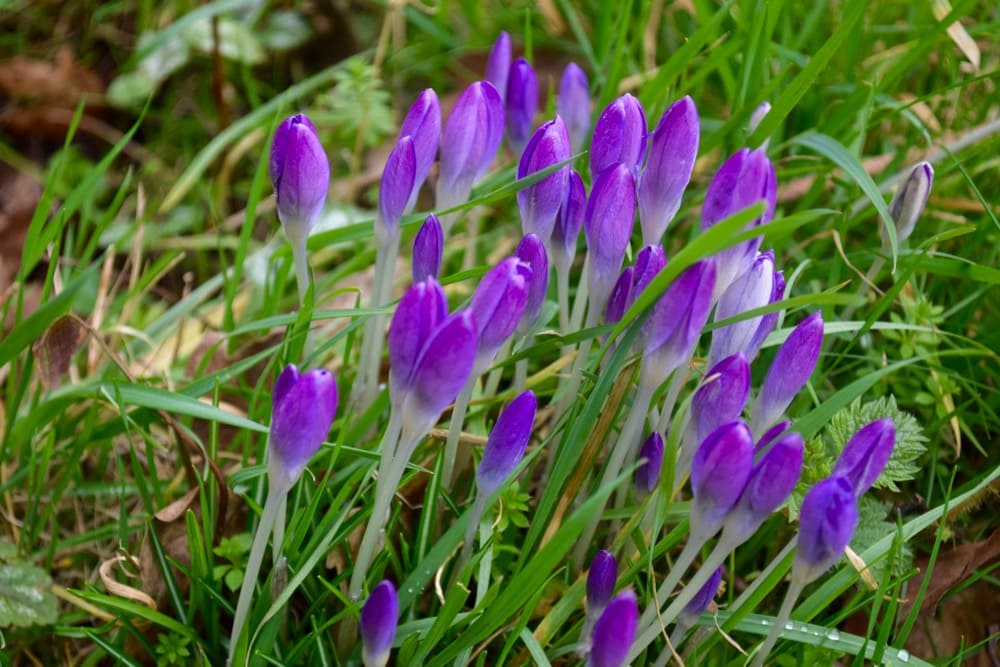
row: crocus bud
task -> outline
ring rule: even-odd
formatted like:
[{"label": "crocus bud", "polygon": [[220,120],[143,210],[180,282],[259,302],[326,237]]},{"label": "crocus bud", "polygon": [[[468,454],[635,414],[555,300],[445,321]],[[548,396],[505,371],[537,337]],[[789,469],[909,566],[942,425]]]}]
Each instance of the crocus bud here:
[{"label": "crocus bud", "polygon": [[832,476],[843,476],[852,484],[856,496],[860,497],[875,483],[890,458],[895,442],[895,428],[891,418],[884,418],[872,422],[859,430],[844,447],[834,467]]},{"label": "crocus bud", "polygon": [[644,111],[639,101],[630,94],[625,94],[610,103],[601,114],[595,125],[590,148],[590,165],[592,178],[596,180],[606,170],[613,167],[618,163],[624,163],[631,174],[636,175],[644,157],[646,149],[647,129]]},{"label": "crocus bud", "polygon": [[[524,234],[535,233],[547,244],[551,236],[556,217],[565,199],[569,181],[570,166],[564,165],[539,181],[519,191],[517,197]],[[517,170],[517,178],[522,179],[569,159],[571,155],[569,137],[562,119],[557,115],[554,120],[546,122],[536,130],[522,153]]]},{"label": "crocus bud", "polygon": [[331,427],[337,409],[337,387],[333,375],[324,369],[317,369],[301,374],[295,365],[290,364],[283,370],[275,384],[273,392],[271,424],[269,434],[269,448],[268,467],[271,484],[288,488],[296,482],[308,462],[323,443]]},{"label": "crocus bud", "polygon": [[524,149],[532,130],[534,117],[537,110],[538,100],[538,86],[537,79],[534,69],[525,58],[517,58],[511,65],[505,102],[506,110],[506,127],[507,137],[515,154],[520,154]]},{"label": "crocus bud", "polygon": [[850,481],[843,477],[831,477],[821,481],[812,487],[803,499],[799,519],[800,526],[795,557],[792,568],[792,580],[803,585],[816,579],[840,558],[852,537],[859,518],[854,490]]},{"label": "crocus bud", "polygon": [[272,144],[269,163],[270,178],[276,195],[278,214],[287,235],[293,245],[303,244],[321,214],[329,186],[330,174],[328,160],[312,123],[304,114],[296,114],[284,120],[277,129]]},{"label": "crocus bud", "polygon": [[489,495],[495,492],[515,469],[522,458],[531,435],[538,400],[530,389],[516,397],[500,414],[490,433],[483,453],[483,457],[476,471],[476,483],[480,494]]},{"label": "crocus bud", "polygon": [[692,626],[702,614],[707,610],[717,594],[721,582],[722,572],[722,568],[718,567],[713,573],[709,579],[689,601],[679,616],[678,623],[683,626],[688,627]]},{"label": "crocus bud", "polygon": [[[706,230],[721,220],[763,200],[768,203],[771,211],[770,200],[772,187],[776,190],[776,185],[769,182],[772,167],[763,150],[750,150],[745,147],[729,158],[715,175],[707,190],[702,211],[702,229]],[[761,239],[756,237],[719,252],[717,256],[719,274],[716,287],[716,296],[720,295],[734,279],[749,267],[756,255]],[[762,223],[762,217],[749,222],[746,229]]]},{"label": "crocus bud", "polygon": [[[631,307],[639,295],[666,265],[666,255],[662,246],[658,245],[644,246],[636,256],[636,262],[634,267],[628,267],[623,271],[610,296],[605,314],[605,324],[619,322],[626,310]],[[651,327],[647,322],[634,344],[636,349],[643,349]]]},{"label": "crocus bud", "polygon": [[928,199],[933,182],[934,171],[930,163],[925,161],[917,164],[912,170],[889,204],[889,212],[895,224],[897,241],[901,242],[905,240],[911,235]]},{"label": "crocus bud", "polygon": [[536,234],[527,234],[521,241],[515,251],[515,255],[532,270],[527,285],[527,297],[525,307],[516,331],[517,335],[524,335],[535,325],[544,304],[548,286],[549,272],[547,255],[542,241]]},{"label": "crocus bud", "polygon": [[749,478],[753,465],[753,440],[749,428],[740,420],[721,425],[703,442],[696,452],[692,462],[690,479],[693,498],[690,513],[691,540],[704,541],[716,533],[723,524],[726,515],[738,501]]},{"label": "crocus bud", "polygon": [[704,382],[694,395],[691,405],[692,420],[696,426],[697,441],[702,442],[717,428],[723,424],[740,418],[749,398],[751,377],[749,362],[742,354],[737,353],[722,360],[708,371]]},{"label": "crocus bud", "polygon": [[415,187],[416,159],[413,138],[408,135],[401,138],[387,160],[382,175],[377,215],[375,222],[375,235],[379,244],[384,244],[400,233],[400,222]]},{"label": "crocus bud", "polygon": [[652,136],[652,141],[645,167],[639,177],[637,185],[639,209],[644,244],[656,244],[660,242],[670,222],[679,209],[683,193],[689,182],[697,155],[699,140],[699,117],[693,100],[687,96],[671,105],[664,113]]},{"label": "crocus bud", "polygon": [[585,73],[576,63],[570,62],[565,68],[561,78],[556,107],[558,115],[562,117],[566,124],[571,142],[572,152],[577,153],[582,150],[590,132],[590,124],[591,104],[588,79]]},{"label": "crocus bud", "polygon": [[[760,323],[746,348],[744,353],[751,362],[757,356],[767,337],[773,330],[777,322],[779,311],[775,311],[766,314],[761,318]],[[774,271],[772,283],[772,292],[768,304],[772,305],[782,300],[786,285],[782,271]]]},{"label": "crocus bud", "polygon": [[660,433],[654,431],[645,441],[639,451],[639,458],[644,460],[636,470],[634,480],[635,488],[642,494],[652,493],[658,485],[664,454],[664,441]]},{"label": "crocus bud", "polygon": [[585,219],[585,232],[590,260],[588,282],[591,303],[601,312],[604,308],[621,266],[634,224],[635,204],[635,188],[632,173],[624,163],[607,168],[596,180],[587,204]]},{"label": "crocus bud", "polygon": [[792,422],[787,420],[778,422],[764,433],[758,440],[755,446],[755,458],[768,451],[772,443],[783,433],[791,427]]},{"label": "crocus bud", "polygon": [[764,380],[754,407],[752,424],[754,433],[761,433],[780,418],[795,396],[804,386],[814,370],[822,344],[824,323],[820,312],[816,312],[804,320],[793,330],[777,352]]},{"label": "crocus bud", "polygon": [[[773,251],[759,252],[751,267],[733,281],[720,297],[715,312],[715,321],[719,322],[767,305],[774,294],[774,258]],[[742,320],[713,330],[708,362],[713,365],[721,359],[737,353],[747,354],[748,350],[758,331],[764,316],[759,316]]]},{"label": "crocus bud", "polygon": [[527,303],[528,283],[532,273],[531,269],[516,256],[504,260],[487,272],[483,277],[472,298],[470,306],[479,334],[479,341],[476,359],[476,368],[480,373],[492,361],[500,347],[514,332],[521,319]]},{"label": "crocus bud", "polygon": [[421,353],[434,331],[447,316],[447,306],[444,293],[435,279],[427,279],[413,285],[404,295],[398,304],[392,318],[387,336],[390,367],[390,393],[394,405],[401,404],[404,392],[413,384],[413,373]]},{"label": "crocus bud", "polygon": [[420,188],[423,184],[437,155],[441,132],[441,112],[438,98],[433,89],[428,88],[421,92],[408,111],[403,121],[399,137],[411,136],[414,145],[415,163],[414,181],[412,191],[405,208],[404,214],[413,209]]},{"label": "crocus bud", "polygon": [[625,590],[613,599],[607,606],[596,622],[592,634],[592,648],[587,663],[587,667],[621,667],[626,664],[627,657],[636,633],[638,622],[638,609],[635,594],[630,590]]},{"label": "crocus bud", "polygon": [[392,583],[384,579],[372,591],[361,610],[360,629],[363,644],[362,657],[365,667],[384,667],[388,662],[392,645],[396,632],[399,613],[399,607],[397,593]]},{"label": "crocus bud", "polygon": [[749,479],[737,504],[726,518],[725,529],[739,542],[744,541],[754,534],[759,527],[774,511],[778,509],[793,490],[800,476],[803,460],[803,443],[801,435],[795,432],[785,432],[768,450],[752,469]]},{"label": "crocus bud", "polygon": [[670,373],[688,360],[707,320],[711,305],[713,289],[716,277],[714,260],[701,260],[689,267],[676,278],[656,304],[649,321],[649,333],[646,339],[646,355],[643,365],[643,372],[658,386]]},{"label": "crocus bud", "polygon": [[470,85],[458,99],[445,125],[441,147],[439,174],[437,185],[437,208],[450,208],[465,202],[473,186],[484,175],[495,156],[503,135],[504,119],[503,103],[493,85],[487,82],[477,82]]},{"label": "crocus bud", "polygon": [[582,179],[576,171],[571,169],[569,173],[566,193],[557,215],[551,238],[551,250],[555,264],[568,270],[575,256],[579,234],[583,226],[587,201],[586,191]]},{"label": "crocus bud", "polygon": [[587,583],[587,607],[589,616],[598,616],[607,606],[611,599],[614,592],[617,578],[617,563],[615,558],[609,551],[601,549],[594,557],[588,572]]},{"label": "crocus bud", "polygon": [[630,305],[631,292],[635,268],[631,266],[627,266],[623,270],[610,292],[605,312],[604,320],[605,324],[611,324],[619,322]]},{"label": "crocus bud", "polygon": [[494,85],[502,100],[506,99],[508,79],[512,56],[511,40],[507,31],[502,31],[498,36],[491,49],[488,58],[486,68],[486,80]]},{"label": "crocus bud", "polygon": [[437,280],[443,256],[443,231],[440,221],[434,214],[429,214],[414,239],[412,262],[412,273],[414,283],[418,283],[429,278]]},{"label": "crocus bud", "polygon": [[427,432],[437,421],[444,409],[455,400],[467,380],[475,362],[478,338],[475,320],[469,308],[454,314],[443,321],[431,334],[423,346],[412,373],[410,386],[403,403],[403,438],[416,436]]}]

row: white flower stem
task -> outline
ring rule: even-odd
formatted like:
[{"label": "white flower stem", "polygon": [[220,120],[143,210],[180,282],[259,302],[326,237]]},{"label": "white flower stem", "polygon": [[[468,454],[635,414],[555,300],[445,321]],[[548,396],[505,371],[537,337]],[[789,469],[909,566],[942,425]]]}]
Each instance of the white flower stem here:
[{"label": "white flower stem", "polygon": [[454,566],[453,584],[456,580],[461,570],[471,557],[474,546],[477,528],[482,517],[485,511],[488,498],[487,494],[479,493],[477,490],[477,495],[467,524],[465,540],[461,554],[459,559]]},{"label": "white flower stem", "polygon": [[450,490],[454,481],[453,476],[455,472],[455,463],[457,455],[458,444],[471,395],[479,376],[478,369],[474,368],[465,385],[457,398],[452,411],[452,415],[445,447],[442,471],[442,480],[446,488]]},{"label": "white flower stem", "polygon": [[296,240],[291,242],[293,260],[296,276],[300,306],[304,305],[306,295],[310,282],[310,269],[308,259],[308,252],[305,237],[300,241]]},{"label": "white flower stem", "polygon": [[[366,323],[363,336],[356,383],[358,391],[355,407],[356,411],[363,412],[371,405],[377,395],[379,370],[385,333],[386,314],[371,315]],[[398,255],[401,233],[397,233],[383,243],[379,243],[376,254],[375,270],[369,306],[379,308],[386,306],[390,300],[392,283],[396,261]]]},{"label": "white flower stem", "polygon": [[559,319],[560,331],[565,332],[570,331],[571,315],[569,300],[569,265],[564,265],[560,263],[556,265],[557,292],[557,296],[559,308]]},{"label": "white flower stem", "polygon": [[750,667],[762,667],[767,657],[774,646],[789,618],[795,603],[806,583],[793,576],[786,595],[778,614],[774,621],[770,631],[765,640],[757,652]]}]

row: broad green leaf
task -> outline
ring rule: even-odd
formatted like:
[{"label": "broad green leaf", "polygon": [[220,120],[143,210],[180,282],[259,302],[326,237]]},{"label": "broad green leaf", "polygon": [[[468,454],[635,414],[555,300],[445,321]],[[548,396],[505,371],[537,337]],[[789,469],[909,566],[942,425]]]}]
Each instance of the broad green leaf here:
[{"label": "broad green leaf", "polygon": [[0,627],[43,625],[49,625],[55,623],[58,617],[57,598],[50,591],[51,579],[48,573],[28,562],[17,562],[8,564],[0,564]]}]

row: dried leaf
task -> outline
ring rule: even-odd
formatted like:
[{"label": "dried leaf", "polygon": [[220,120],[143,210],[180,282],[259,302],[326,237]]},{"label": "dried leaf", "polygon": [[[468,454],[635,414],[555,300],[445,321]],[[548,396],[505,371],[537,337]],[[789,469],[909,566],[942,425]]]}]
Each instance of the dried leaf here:
[{"label": "dried leaf", "polygon": [[38,360],[43,384],[47,389],[51,390],[59,387],[63,376],[70,368],[73,357],[86,338],[88,331],[74,315],[64,315],[53,322],[38,341],[33,346],[33,350]]},{"label": "dried leaf", "polygon": [[[978,45],[958,20],[948,26],[947,31],[948,35],[972,65],[974,69],[978,71],[981,60],[981,54]],[[941,22],[952,10],[951,4],[946,0],[932,0],[932,9],[936,19]]]}]

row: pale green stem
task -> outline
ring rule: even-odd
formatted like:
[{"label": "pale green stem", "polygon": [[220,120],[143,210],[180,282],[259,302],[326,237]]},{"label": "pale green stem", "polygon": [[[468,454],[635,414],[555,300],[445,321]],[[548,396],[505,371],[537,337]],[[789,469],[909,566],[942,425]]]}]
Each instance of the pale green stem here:
[{"label": "pale green stem", "polygon": [[466,228],[466,242],[463,263],[463,270],[468,270],[476,267],[476,246],[478,239],[478,234],[482,212],[481,207],[477,207],[470,211],[467,217]]},{"label": "pale green stem", "polygon": [[[503,374],[503,369],[498,367],[491,370],[484,385],[483,396],[494,396],[497,390]],[[513,345],[513,337],[505,341],[498,352],[496,359],[504,359],[510,355]]]},{"label": "pale green stem", "polygon": [[479,375],[476,368],[474,368],[454,404],[448,435],[445,447],[442,471],[442,479],[446,488],[450,490],[452,486],[459,439],[470,399]]},{"label": "pale green stem", "polygon": [[470,514],[467,526],[465,540],[461,554],[459,559],[455,565],[452,581],[453,586],[459,574],[459,573],[471,556],[473,551],[477,527],[485,511],[488,498],[486,494],[477,492],[473,507]]},{"label": "pale green stem", "polygon": [[250,551],[235,612],[230,640],[230,651],[226,665],[231,665],[237,645],[249,612],[254,590],[260,571],[268,540],[282,505],[282,501],[289,489],[273,483],[269,488],[260,519]]},{"label": "pale green stem", "polygon": [[527,359],[519,359],[515,365],[515,376],[514,383],[515,393],[519,395],[524,392],[526,388],[528,364]]},{"label": "pale green stem", "polygon": [[584,310],[589,301],[589,284],[587,278],[589,272],[590,258],[588,254],[585,258],[583,267],[574,303],[570,324],[570,328],[569,332],[578,331],[584,318]]},{"label": "pale green stem", "polygon": [[662,615],[660,621],[664,626],[670,623],[682,612],[684,608],[709,580],[717,568],[723,563],[725,559],[742,541],[724,533],[721,538],[695,574]]},{"label": "pale green stem", "polygon": [[559,319],[560,331],[565,332],[570,332],[571,314],[569,300],[569,273],[570,265],[556,265],[557,292],[557,296],[559,308]]},{"label": "pale green stem", "polygon": [[280,505],[273,529],[272,550],[272,559],[276,564],[281,556],[285,529],[288,499],[286,493],[281,499]]},{"label": "pale green stem", "polygon": [[789,618],[795,604],[804,587],[805,582],[793,577],[777,617],[774,621],[770,631],[754,658],[751,667],[762,667],[767,657],[774,646]]},{"label": "pale green stem", "polygon": [[[581,383],[583,370],[587,363],[593,339],[589,338],[581,341],[572,368],[568,386],[559,403],[556,415],[556,421],[564,415],[566,411],[576,399],[576,395]],[[600,315],[592,311],[587,313],[587,321],[586,328],[590,328],[596,325]],[[569,349],[565,347],[564,352]]]},{"label": "pale green stem", "polygon": [[300,306],[304,304],[310,281],[310,269],[308,259],[308,254],[305,237],[300,241],[292,241],[291,245],[292,249],[293,261],[296,275]]},{"label": "pale green stem", "polygon": [[656,427],[656,431],[660,433],[665,433],[670,425],[672,414],[679,394],[685,383],[686,377],[685,369],[687,361],[674,370],[674,378],[669,388],[657,421]]},{"label": "pale green stem", "polygon": [[[358,378],[355,383],[358,391],[355,407],[357,412],[363,412],[372,404],[378,392],[378,376],[381,363],[382,349],[385,332],[386,314],[373,315],[367,320],[364,331],[358,370]],[[392,283],[396,261],[398,255],[401,233],[396,233],[384,243],[380,243],[377,249],[372,291],[369,306],[379,308],[386,306],[390,300]]]}]

